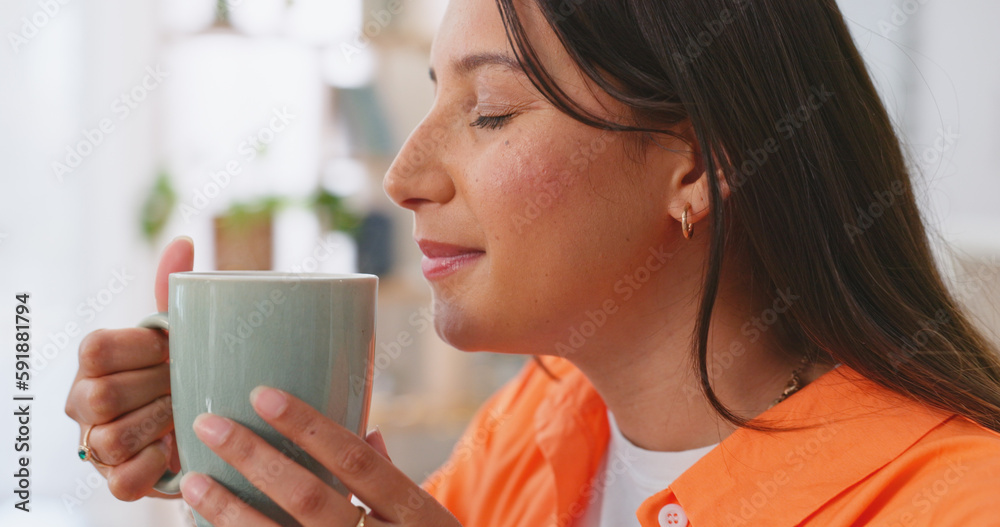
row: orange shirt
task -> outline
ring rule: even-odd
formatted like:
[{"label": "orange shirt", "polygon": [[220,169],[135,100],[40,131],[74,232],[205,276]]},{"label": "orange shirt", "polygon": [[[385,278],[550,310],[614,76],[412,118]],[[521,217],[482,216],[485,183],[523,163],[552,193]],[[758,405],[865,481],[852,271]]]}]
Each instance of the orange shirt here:
[{"label": "orange shirt", "polygon": [[[645,500],[636,515],[642,527],[780,526],[828,526],[875,525],[888,527],[1000,525],[1000,435],[957,415],[934,410],[878,386],[844,365],[827,373],[760,416],[781,425],[817,425],[800,431],[765,433],[740,428],[663,490]],[[532,361],[480,409],[446,463],[425,481],[423,486],[468,527],[572,527],[592,499],[596,499],[594,480],[606,449],[609,433],[605,404],[584,375],[565,359],[546,357],[542,361],[562,380],[554,382]]]}]

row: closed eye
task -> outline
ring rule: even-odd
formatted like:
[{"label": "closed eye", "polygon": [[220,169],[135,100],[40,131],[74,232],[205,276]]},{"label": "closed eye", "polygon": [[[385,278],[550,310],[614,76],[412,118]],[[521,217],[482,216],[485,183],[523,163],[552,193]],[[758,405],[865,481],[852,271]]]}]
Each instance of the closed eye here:
[{"label": "closed eye", "polygon": [[477,119],[470,123],[470,125],[484,129],[489,129],[493,130],[498,129],[506,124],[515,114],[511,113],[512,114],[498,115],[494,116],[486,115],[480,115]]}]

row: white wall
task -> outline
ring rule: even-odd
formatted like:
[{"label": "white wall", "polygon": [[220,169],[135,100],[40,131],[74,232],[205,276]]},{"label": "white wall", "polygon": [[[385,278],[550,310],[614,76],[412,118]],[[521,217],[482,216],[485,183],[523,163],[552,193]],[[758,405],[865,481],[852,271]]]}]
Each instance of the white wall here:
[{"label": "white wall", "polygon": [[896,118],[905,143],[922,172],[917,181],[931,225],[958,248],[986,256],[1000,253],[1000,209],[997,205],[1000,183],[996,168],[1000,160],[1000,79],[1000,34],[996,31],[995,22],[1000,15],[1000,3],[990,0],[964,0],[958,3],[939,0],[839,0],[890,111]]},{"label": "white wall", "polygon": [[[37,2],[3,2],[0,10],[0,116],[0,166],[3,189],[0,193],[0,257],[3,264],[0,290],[2,310],[13,312],[13,292],[31,292],[33,350],[38,358],[29,393],[35,395],[31,427],[32,513],[25,515],[13,509],[10,492],[0,493],[0,525],[167,526],[177,517],[177,505],[153,502],[125,505],[112,497],[92,466],[75,458],[80,428],[63,413],[70,383],[77,369],[76,354],[80,336],[67,336],[66,327],[78,326],[80,334],[99,328],[126,325],[152,310],[152,264],[155,251],[144,244],[138,234],[138,209],[155,167],[154,121],[156,110],[155,91],[125,119],[119,120],[111,107],[115,100],[142,80],[146,66],[152,64],[156,34],[149,2],[105,0],[59,4],[60,11],[16,52],[10,44],[9,33],[21,30],[23,17],[45,19]],[[66,147],[84,140],[83,130],[93,130],[105,118],[113,119],[114,131],[103,138],[77,169],[60,180],[53,175],[51,162],[66,159]],[[12,356],[5,353],[0,365],[3,381],[0,434],[4,439],[2,473],[13,474],[11,399]],[[113,295],[106,288],[116,272],[130,276],[123,292]],[[13,342],[12,324],[1,325],[1,341]],[[98,312],[86,306],[88,297],[107,302]]]}]

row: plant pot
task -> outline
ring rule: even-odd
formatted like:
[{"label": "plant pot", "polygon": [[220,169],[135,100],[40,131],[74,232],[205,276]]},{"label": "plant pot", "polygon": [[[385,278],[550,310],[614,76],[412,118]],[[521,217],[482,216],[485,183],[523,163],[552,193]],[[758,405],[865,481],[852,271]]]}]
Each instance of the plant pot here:
[{"label": "plant pot", "polygon": [[272,270],[273,230],[272,214],[268,212],[250,213],[233,214],[214,217],[215,247],[216,270]]}]

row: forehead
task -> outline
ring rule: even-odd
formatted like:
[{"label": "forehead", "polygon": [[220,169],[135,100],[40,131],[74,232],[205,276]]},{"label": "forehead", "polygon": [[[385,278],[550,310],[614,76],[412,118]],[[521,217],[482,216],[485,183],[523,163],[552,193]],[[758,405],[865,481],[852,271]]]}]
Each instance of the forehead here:
[{"label": "forehead", "polygon": [[[451,0],[431,48],[430,63],[432,76],[438,83],[445,76],[461,76],[478,68],[468,67],[484,57],[494,57],[489,62],[520,72],[519,66],[512,67],[496,57],[515,57],[513,49],[508,41],[502,18],[496,0]],[[611,108],[621,109],[588,78],[571,58],[533,0],[513,0],[519,21],[530,43],[543,68],[570,98],[574,99],[576,103],[598,114],[603,114]]]},{"label": "forehead", "polygon": [[[430,59],[432,69],[436,72],[459,65],[462,58],[471,55],[505,55],[511,58],[515,56],[508,39],[496,0],[451,0],[431,48]],[[549,26],[533,0],[512,0],[519,20],[533,48],[547,71],[555,77],[563,77],[576,68],[568,65],[571,61],[555,34]]]},{"label": "forehead", "polygon": [[512,50],[507,41],[502,21],[495,0],[451,0],[448,6],[431,48],[431,64],[438,69],[443,68],[449,62],[463,55],[484,52],[506,52],[512,55]]}]

